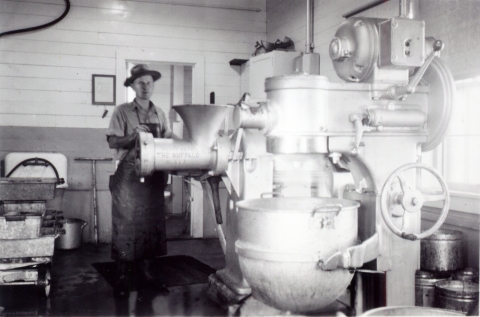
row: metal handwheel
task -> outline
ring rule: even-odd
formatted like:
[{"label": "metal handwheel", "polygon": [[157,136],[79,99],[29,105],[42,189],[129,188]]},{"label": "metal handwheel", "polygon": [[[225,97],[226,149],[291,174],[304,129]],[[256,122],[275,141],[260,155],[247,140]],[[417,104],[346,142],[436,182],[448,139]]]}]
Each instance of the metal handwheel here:
[{"label": "metal handwheel", "polygon": [[[414,241],[414,240],[421,239],[428,237],[441,227],[447,216],[449,209],[450,198],[448,188],[446,182],[435,169],[427,165],[419,163],[413,163],[404,165],[393,172],[386,181],[382,189],[381,196],[381,212],[384,220],[387,226],[393,233],[402,238]],[[406,211],[414,213],[420,211],[424,203],[430,201],[444,201],[444,205],[437,221],[431,228],[421,233],[413,234],[409,234],[401,231],[393,224],[392,217],[390,213],[390,204],[394,203],[399,205]],[[422,192],[409,184],[406,180],[403,173],[410,169],[424,169],[428,171],[435,177],[442,187],[442,192],[439,194],[429,194]],[[389,189],[396,179],[399,181],[401,192],[396,195],[393,200],[388,201],[389,195]]]}]

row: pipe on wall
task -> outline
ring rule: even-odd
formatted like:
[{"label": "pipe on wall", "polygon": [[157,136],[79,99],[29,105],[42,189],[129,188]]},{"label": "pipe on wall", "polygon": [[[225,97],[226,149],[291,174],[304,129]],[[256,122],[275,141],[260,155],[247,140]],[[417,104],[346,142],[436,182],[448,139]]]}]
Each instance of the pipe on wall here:
[{"label": "pipe on wall", "polygon": [[152,1],[153,3],[160,4],[184,6],[200,7],[205,8],[221,9],[230,10],[245,11],[256,12],[261,12],[262,10],[258,8],[248,8],[231,6],[219,5],[209,5],[197,3],[191,2],[193,3],[179,3],[175,1]]},{"label": "pipe on wall", "polygon": [[1,33],[0,32],[0,37],[2,37],[8,35],[12,35],[14,34],[28,32],[37,30],[45,28],[53,25],[63,20],[68,13],[70,9],[70,2],[69,0],[65,0],[66,6],[66,7],[64,11],[61,16],[54,20],[48,23],[41,25],[38,26],[21,29],[14,30]]},{"label": "pipe on wall", "polygon": [[312,0],[307,0],[307,11],[306,30],[306,44],[305,53],[307,54],[312,52],[312,37],[311,33],[312,27],[312,16],[311,12],[312,4]]},{"label": "pipe on wall", "polygon": [[[386,2],[391,1],[389,0],[375,0],[355,9],[348,12],[342,15],[342,17],[347,18],[347,19],[357,14],[361,13],[379,5]],[[402,1],[404,0],[399,0]]]},{"label": "pipe on wall", "polygon": [[412,0],[399,0],[399,16],[402,17],[412,19],[414,18],[414,1]]}]

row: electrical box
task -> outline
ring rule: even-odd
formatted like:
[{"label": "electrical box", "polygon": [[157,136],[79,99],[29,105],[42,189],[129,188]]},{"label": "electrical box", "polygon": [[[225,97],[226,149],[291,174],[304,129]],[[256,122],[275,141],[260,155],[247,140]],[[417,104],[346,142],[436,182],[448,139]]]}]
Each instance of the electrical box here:
[{"label": "electrical box", "polygon": [[379,23],[380,45],[380,67],[384,68],[393,67],[397,68],[401,67],[408,68],[422,66],[425,60],[425,22],[420,20],[413,20],[399,17]]}]

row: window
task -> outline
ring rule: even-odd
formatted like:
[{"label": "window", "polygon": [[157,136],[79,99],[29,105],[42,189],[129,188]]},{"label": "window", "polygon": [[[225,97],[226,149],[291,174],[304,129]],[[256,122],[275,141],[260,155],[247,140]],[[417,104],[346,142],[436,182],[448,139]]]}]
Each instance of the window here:
[{"label": "window", "polygon": [[456,81],[457,93],[447,134],[442,144],[436,149],[430,153],[426,152],[422,161],[433,166],[442,174],[449,187],[452,201],[450,209],[476,213],[480,213],[480,96],[480,75],[479,77]]},{"label": "window", "polygon": [[447,135],[443,143],[443,155],[444,159],[443,168],[443,173],[452,190],[480,193],[480,105],[480,76],[476,78],[458,81],[456,82],[457,96],[452,115]]}]

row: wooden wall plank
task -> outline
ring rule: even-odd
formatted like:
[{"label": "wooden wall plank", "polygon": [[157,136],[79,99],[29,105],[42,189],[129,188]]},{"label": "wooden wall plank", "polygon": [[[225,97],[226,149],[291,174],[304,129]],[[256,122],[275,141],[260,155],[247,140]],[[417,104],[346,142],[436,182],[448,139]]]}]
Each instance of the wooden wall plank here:
[{"label": "wooden wall plank", "polygon": [[55,79],[89,80],[91,80],[92,74],[109,74],[114,75],[114,71],[93,68],[67,67],[44,65],[13,64],[12,64],[2,63],[0,65],[0,72],[1,76],[10,77],[17,77]]},{"label": "wooden wall plank", "polygon": [[58,54],[52,54],[32,53],[3,51],[0,57],[3,64],[13,64],[53,66],[76,67],[93,68],[98,69],[109,70],[114,69],[115,63],[115,58],[107,58],[87,56],[62,55]]},{"label": "wooden wall plank", "polygon": [[[112,111],[107,115],[106,120],[98,120],[105,107],[91,106],[91,74],[116,74],[116,51],[140,48],[154,52],[183,53],[188,52],[205,54],[205,83],[208,89],[218,91],[219,100],[238,100],[240,92],[238,86],[240,75],[238,70],[231,67],[228,63],[233,58],[249,58],[255,49],[255,42],[266,38],[266,0],[237,1],[233,0],[205,0],[200,3],[190,0],[177,1],[177,6],[170,1],[154,0],[132,1],[108,0],[71,0],[71,10],[65,19],[50,28],[3,38],[0,44],[0,105],[0,125],[23,125],[54,126],[93,127],[104,126]],[[63,12],[65,2],[58,0],[22,0],[18,1],[4,0],[0,6],[1,30],[26,23],[48,21]],[[223,9],[217,6],[229,6],[241,8],[259,8],[261,12]],[[168,100],[168,94],[161,86],[156,89],[160,99]],[[213,7],[200,7],[191,5],[204,5]]]},{"label": "wooden wall plank", "polygon": [[109,57],[114,57],[117,47],[97,44],[78,43],[41,40],[33,36],[30,38],[21,39],[13,36],[8,42],[2,41],[0,43],[0,50],[4,51],[23,52],[32,52],[50,54],[58,54],[80,56]]},{"label": "wooden wall plank", "polygon": [[[0,105],[0,112],[7,114],[37,114],[50,115],[54,113],[61,116],[69,115],[70,116],[97,116],[103,114],[104,106],[90,106],[78,104],[62,103],[45,103],[47,102],[34,103],[14,101],[8,101],[4,102],[2,101]],[[108,107],[113,109],[113,106]]]}]

